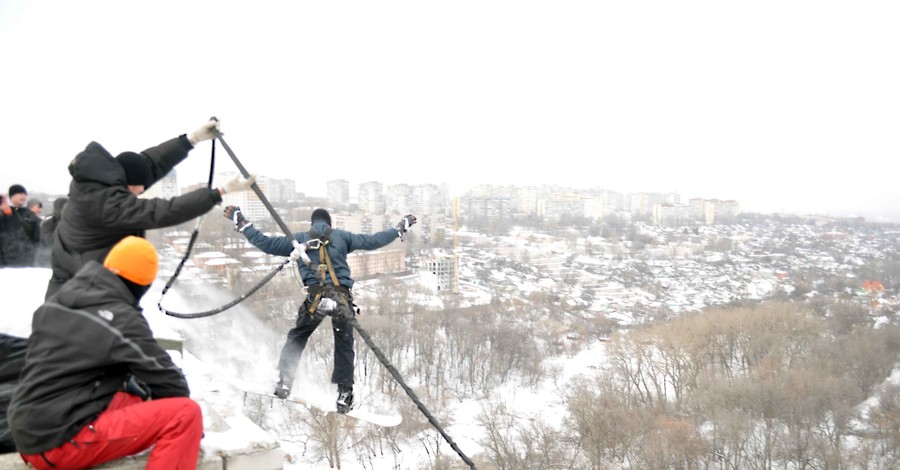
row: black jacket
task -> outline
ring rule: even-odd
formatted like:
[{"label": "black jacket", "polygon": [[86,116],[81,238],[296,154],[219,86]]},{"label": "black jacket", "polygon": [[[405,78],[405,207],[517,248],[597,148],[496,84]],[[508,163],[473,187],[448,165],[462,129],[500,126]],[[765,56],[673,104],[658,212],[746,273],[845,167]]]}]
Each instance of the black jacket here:
[{"label": "black jacket", "polygon": [[19,376],[24,364],[27,345],[27,339],[0,333],[0,453],[16,452],[16,448],[10,432],[8,423],[6,418],[8,406],[18,381]]},{"label": "black jacket", "polygon": [[[53,272],[45,298],[49,298],[89,260],[102,262],[108,252],[119,240],[129,235],[144,236],[145,230],[180,224],[205,213],[222,200],[217,190],[204,188],[170,199],[140,199],[128,191],[124,169],[112,155],[98,143],[92,142],[68,165],[72,179],[64,216],[58,226],[53,248],[51,265]],[[183,135],[140,153],[152,162],[153,176],[150,186],[163,177],[176,165],[185,159],[192,146]]]},{"label": "black jacket", "polygon": [[119,277],[98,263],[90,261],[72,280],[62,287],[52,301],[46,302],[34,312],[24,367],[8,410],[8,422],[17,447],[21,453],[34,454],[55,448],[69,440],[108,406],[115,393],[122,389],[128,372],[150,385],[152,398],[189,396],[188,384],[180,369],[175,366],[167,352],[158,345],[146,320],[138,308],[134,296]]},{"label": "black jacket", "polygon": [[8,215],[0,214],[0,266],[30,267],[34,265],[35,255],[40,238],[40,218],[29,209],[23,208],[12,208],[12,213]]}]

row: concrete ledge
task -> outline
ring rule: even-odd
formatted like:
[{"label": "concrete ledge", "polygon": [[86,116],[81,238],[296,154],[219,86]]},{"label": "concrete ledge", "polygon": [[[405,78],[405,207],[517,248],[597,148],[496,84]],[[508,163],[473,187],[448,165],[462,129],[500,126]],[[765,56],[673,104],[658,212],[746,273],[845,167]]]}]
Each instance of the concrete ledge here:
[{"label": "concrete ledge", "polygon": [[[205,436],[201,442],[201,448],[197,469],[202,470],[282,470],[285,462],[285,454],[276,439],[261,429],[241,413],[238,405],[229,402],[214,404],[201,399],[199,402],[204,411],[204,426]],[[92,468],[102,470],[144,470],[150,451],[145,452],[106,463]],[[17,453],[0,454],[0,470],[33,470],[33,467],[27,466]]]},{"label": "concrete ledge", "polygon": [[[265,451],[246,454],[240,454],[222,455],[208,454],[202,450],[198,461],[197,470],[278,470],[283,468],[284,460],[284,452],[279,449],[270,449]],[[101,470],[144,470],[149,456],[149,451],[135,456],[130,456],[91,468]],[[33,467],[26,465],[19,455],[14,453],[0,454],[0,470],[33,470]]]}]

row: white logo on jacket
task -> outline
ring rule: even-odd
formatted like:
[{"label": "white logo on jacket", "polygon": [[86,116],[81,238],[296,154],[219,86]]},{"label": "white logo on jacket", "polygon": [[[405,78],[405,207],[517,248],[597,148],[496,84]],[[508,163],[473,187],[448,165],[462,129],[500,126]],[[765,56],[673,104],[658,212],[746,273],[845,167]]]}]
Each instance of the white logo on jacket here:
[{"label": "white logo on jacket", "polygon": [[114,316],[113,312],[112,312],[108,310],[104,309],[99,311],[98,310],[98,315],[104,319],[111,322]]}]

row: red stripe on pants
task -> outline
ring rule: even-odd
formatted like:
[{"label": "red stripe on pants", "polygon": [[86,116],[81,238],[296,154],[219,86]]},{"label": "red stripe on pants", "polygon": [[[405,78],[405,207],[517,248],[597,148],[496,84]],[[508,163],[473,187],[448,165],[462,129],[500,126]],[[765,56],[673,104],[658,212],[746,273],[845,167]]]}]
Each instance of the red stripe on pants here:
[{"label": "red stripe on pants", "polygon": [[[201,409],[195,401],[186,397],[157,399],[145,402],[138,397],[119,391],[109,406],[94,422],[86,426],[70,441],[43,454],[23,455],[24,459],[39,470],[55,470],[82,469],[141,452],[153,446],[146,466],[146,470],[187,470],[196,468],[203,429]],[[56,466],[51,467],[43,457]]]}]

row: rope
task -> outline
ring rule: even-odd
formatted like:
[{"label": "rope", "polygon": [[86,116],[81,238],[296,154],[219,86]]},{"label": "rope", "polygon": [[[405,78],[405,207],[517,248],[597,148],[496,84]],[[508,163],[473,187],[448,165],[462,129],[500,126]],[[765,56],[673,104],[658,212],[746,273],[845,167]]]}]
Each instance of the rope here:
[{"label": "rope", "polygon": [[[204,218],[200,217],[191,237],[185,253],[172,276],[163,288],[157,306],[160,311],[169,316],[182,319],[192,319],[208,317],[225,311],[233,307],[249,297],[261,288],[277,274],[286,264],[291,263],[290,259],[286,260],[272,270],[259,282],[250,288],[246,293],[219,307],[198,313],[180,313],[167,310],[162,305],[163,298],[175,282],[186,262],[189,258],[199,233],[200,225]],[[254,182],[252,187],[260,199],[288,236],[292,236],[289,230]],[[249,174],[222,138],[221,133],[213,128],[214,135],[222,144],[245,178],[249,177]],[[214,175],[216,140],[213,139],[211,153],[210,170],[207,188],[212,189]],[[217,120],[213,116],[210,120]]]},{"label": "rope", "polygon": [[354,327],[378,359],[401,386],[434,428],[438,431],[450,446],[471,469],[476,469],[474,462],[463,452],[446,432],[434,416],[429,411],[417,396],[413,390],[406,384],[398,370],[392,364],[384,354],[377,346],[369,335],[359,324],[355,317],[349,323]]},{"label": "rope", "polygon": [[[401,386],[434,428],[438,431],[450,446],[471,469],[477,469],[473,461],[462,451],[425,406],[414,392],[406,383],[401,375],[354,317],[350,322],[379,360]],[[198,318],[219,313],[247,298],[260,288],[287,264],[292,261],[288,259],[271,272],[247,293],[222,307],[205,312],[194,314],[180,314],[166,311],[159,305],[160,310],[169,315],[181,318]],[[255,182],[250,186],[276,222],[289,239],[293,239],[293,234],[269,202]],[[250,175],[231,149],[224,140],[221,133],[217,129],[212,129],[214,134],[244,177],[249,179]],[[179,265],[176,274],[167,286],[166,291],[180,270],[182,265]],[[189,243],[188,252],[193,244],[196,234]],[[210,186],[212,181],[212,176],[210,176]]]},{"label": "rope", "polygon": [[169,311],[165,309],[158,303],[159,310],[166,314],[175,318],[186,319],[192,319],[208,317],[220,313],[233,307],[249,297],[261,288],[279,272],[283,267],[292,261],[287,259],[270,272],[259,282],[244,294],[239,297],[234,299],[226,304],[216,308],[202,312],[186,314]]}]

